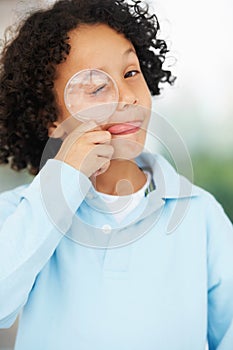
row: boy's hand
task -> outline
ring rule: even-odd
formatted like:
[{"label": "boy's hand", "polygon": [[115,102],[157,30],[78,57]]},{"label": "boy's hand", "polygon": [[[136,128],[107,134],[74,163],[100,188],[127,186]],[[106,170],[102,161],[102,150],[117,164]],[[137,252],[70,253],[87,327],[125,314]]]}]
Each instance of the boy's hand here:
[{"label": "boy's hand", "polygon": [[63,161],[78,170],[84,173],[87,177],[91,177],[93,175],[98,175],[104,172],[108,169],[114,150],[113,146],[110,144],[111,140],[111,136],[110,132],[101,130],[100,126],[97,126],[95,122],[91,121],[77,127],[67,136],[63,142],[61,147],[55,158],[56,159]]}]

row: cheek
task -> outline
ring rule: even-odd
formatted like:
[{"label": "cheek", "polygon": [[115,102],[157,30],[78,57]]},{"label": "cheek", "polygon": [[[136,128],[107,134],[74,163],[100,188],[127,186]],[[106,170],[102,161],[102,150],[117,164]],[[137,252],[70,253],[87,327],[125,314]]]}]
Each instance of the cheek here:
[{"label": "cheek", "polygon": [[[141,99],[141,103],[144,107],[149,109],[150,110],[151,110],[152,104],[152,97],[148,86],[144,78],[143,79],[141,83],[140,90],[138,93],[140,94]],[[140,102],[139,103],[140,105]]]},{"label": "cheek", "polygon": [[54,91],[55,98],[57,105],[59,109],[59,115],[58,119],[59,123],[63,122],[65,120],[69,117],[70,117],[70,114],[66,107],[64,99],[64,89],[63,84],[58,83],[60,82],[55,82]]}]

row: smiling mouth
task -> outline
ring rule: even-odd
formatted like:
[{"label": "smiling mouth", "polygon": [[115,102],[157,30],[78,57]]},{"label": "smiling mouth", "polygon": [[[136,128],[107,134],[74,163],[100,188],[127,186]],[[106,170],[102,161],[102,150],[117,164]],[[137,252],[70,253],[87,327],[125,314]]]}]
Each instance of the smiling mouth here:
[{"label": "smiling mouth", "polygon": [[116,124],[112,126],[107,129],[112,135],[125,135],[137,132],[138,131],[139,131],[142,124],[142,122],[138,121],[134,122],[122,123]]}]

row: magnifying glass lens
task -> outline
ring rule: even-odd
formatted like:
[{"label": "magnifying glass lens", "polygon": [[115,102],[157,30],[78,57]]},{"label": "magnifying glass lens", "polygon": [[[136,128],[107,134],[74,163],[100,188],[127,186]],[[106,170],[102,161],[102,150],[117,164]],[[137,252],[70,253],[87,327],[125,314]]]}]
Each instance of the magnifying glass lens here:
[{"label": "magnifying glass lens", "polygon": [[95,70],[82,70],[71,77],[66,86],[64,94],[65,102],[67,108],[72,116],[82,121],[87,121],[91,119],[98,121],[106,119],[115,111],[118,100],[118,91],[117,86],[113,79],[106,73],[100,70]]}]

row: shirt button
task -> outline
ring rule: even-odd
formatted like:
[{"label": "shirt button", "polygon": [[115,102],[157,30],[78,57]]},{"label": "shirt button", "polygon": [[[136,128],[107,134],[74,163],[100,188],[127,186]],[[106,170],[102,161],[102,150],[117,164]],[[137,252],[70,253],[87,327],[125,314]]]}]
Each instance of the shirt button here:
[{"label": "shirt button", "polygon": [[102,226],[102,231],[106,234],[110,234],[112,230],[111,226],[107,224],[106,224]]}]

